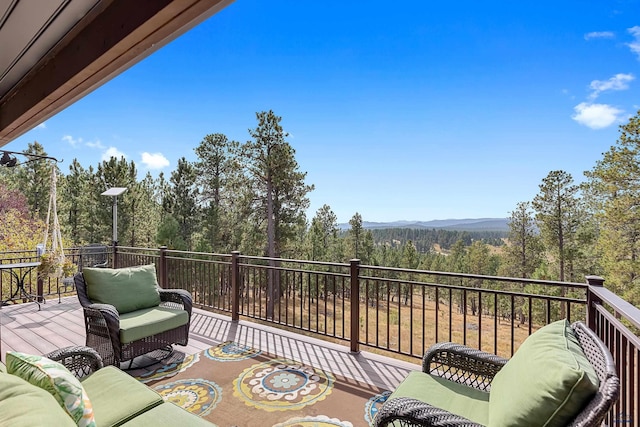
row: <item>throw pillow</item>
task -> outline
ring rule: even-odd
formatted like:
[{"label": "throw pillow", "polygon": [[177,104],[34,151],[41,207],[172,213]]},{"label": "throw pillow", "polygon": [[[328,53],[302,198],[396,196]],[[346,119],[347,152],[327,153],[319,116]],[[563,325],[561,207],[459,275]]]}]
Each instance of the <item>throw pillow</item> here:
[{"label": "throw pillow", "polygon": [[119,313],[126,313],[146,308],[156,307],[161,303],[157,282],[155,266],[152,264],[148,265],[116,269],[106,268],[84,268],[82,273],[86,284],[87,295],[93,302],[113,305]]},{"label": "throw pillow", "polygon": [[494,378],[491,385],[489,411],[489,424],[494,427],[513,426],[566,426],[579,413],[597,391],[599,386],[596,373],[584,354],[570,325],[565,319],[542,327],[527,338],[513,356]]},{"label": "throw pillow", "polygon": [[42,356],[38,356],[15,352],[6,352],[7,372],[17,376],[34,385],[47,391],[53,395],[60,405],[71,417],[79,427],[96,427],[92,406],[86,393],[79,380],[61,364]]}]

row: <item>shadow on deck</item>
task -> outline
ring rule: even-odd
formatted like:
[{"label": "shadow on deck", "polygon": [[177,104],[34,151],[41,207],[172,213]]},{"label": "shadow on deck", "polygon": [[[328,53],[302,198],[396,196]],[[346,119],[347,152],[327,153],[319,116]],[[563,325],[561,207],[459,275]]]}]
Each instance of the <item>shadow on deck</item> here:
[{"label": "shadow on deck", "polygon": [[[194,308],[191,326],[189,346],[175,346],[176,350],[187,355],[193,354],[224,342],[231,341],[263,351],[277,357],[291,359],[351,379],[384,389],[394,389],[410,370],[420,370],[421,366],[367,352],[351,353],[348,347],[314,338],[242,320],[234,324],[229,317]],[[60,305],[52,298],[38,311],[36,304],[30,303],[6,306],[0,309],[1,341],[0,353],[3,362],[7,351],[17,351],[33,354],[44,354],[62,347],[85,344],[85,333],[81,307],[75,296],[63,298]]]}]

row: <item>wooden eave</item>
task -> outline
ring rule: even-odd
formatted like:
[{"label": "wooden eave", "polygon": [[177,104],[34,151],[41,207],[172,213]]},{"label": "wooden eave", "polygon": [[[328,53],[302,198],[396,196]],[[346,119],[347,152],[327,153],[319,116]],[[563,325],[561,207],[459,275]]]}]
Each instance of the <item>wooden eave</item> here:
[{"label": "wooden eave", "polygon": [[12,87],[4,93],[0,93],[0,147],[6,144],[54,115],[196,25],[219,11],[234,0],[101,0],[44,56]]}]

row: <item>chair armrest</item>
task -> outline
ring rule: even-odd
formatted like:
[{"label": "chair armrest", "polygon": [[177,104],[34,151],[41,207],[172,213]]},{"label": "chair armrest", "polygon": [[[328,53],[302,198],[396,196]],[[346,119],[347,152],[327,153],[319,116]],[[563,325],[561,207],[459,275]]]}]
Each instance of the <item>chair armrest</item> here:
[{"label": "chair armrest", "polygon": [[[120,341],[120,329],[119,314],[113,305],[94,303],[83,307],[85,322],[85,326],[87,333],[87,340],[86,344],[97,349],[106,364],[117,364],[118,361],[117,356],[121,351],[122,345]],[[103,346],[104,342],[108,343],[108,350]]]},{"label": "chair armrest", "polygon": [[191,293],[187,291],[182,289],[159,289],[161,302],[166,304],[162,304],[165,305],[171,306],[174,304],[178,304],[185,310],[189,313],[189,316],[191,316],[192,306],[192,298]]},{"label": "chair armrest", "polygon": [[72,346],[59,349],[45,355],[48,358],[62,364],[74,374],[78,378],[82,378],[90,375],[94,372],[103,367],[102,357],[92,348],[84,346]]},{"label": "chair armrest", "polygon": [[378,411],[373,422],[375,427],[397,426],[451,426],[484,427],[467,419],[413,398],[405,397],[398,397],[387,400]]},{"label": "chair armrest", "polygon": [[88,309],[100,312],[107,320],[108,323],[113,322],[117,323],[119,330],[119,313],[113,305],[107,304],[97,303],[93,303],[88,306],[84,307],[85,311]]},{"label": "chair armrest", "polygon": [[509,360],[496,355],[455,343],[438,343],[428,349],[423,358],[423,372],[442,377],[452,381],[484,391],[489,391],[492,379]]}]

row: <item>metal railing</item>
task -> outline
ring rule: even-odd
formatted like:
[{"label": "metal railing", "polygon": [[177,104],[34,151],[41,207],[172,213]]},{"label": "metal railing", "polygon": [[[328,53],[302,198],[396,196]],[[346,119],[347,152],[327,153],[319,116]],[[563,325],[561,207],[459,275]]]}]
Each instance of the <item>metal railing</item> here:
[{"label": "metal railing", "polygon": [[613,356],[620,379],[621,390],[619,399],[604,424],[615,425],[636,426],[640,425],[640,355],[640,317],[638,308],[632,305],[604,287],[602,278],[591,276],[589,280],[589,305],[588,324],[590,328],[596,332]]},{"label": "metal railing", "polygon": [[243,256],[236,252],[228,255],[179,251],[117,247],[116,264],[122,266],[152,263],[156,265],[161,286],[181,288],[192,292],[195,305],[228,313],[235,319],[242,316],[349,342],[353,352],[364,346],[420,358],[425,348],[438,341],[446,340],[459,342],[508,357],[513,354],[521,342],[536,329],[557,319],[586,320],[588,284],[401,269],[362,265],[355,259],[349,264]]}]

